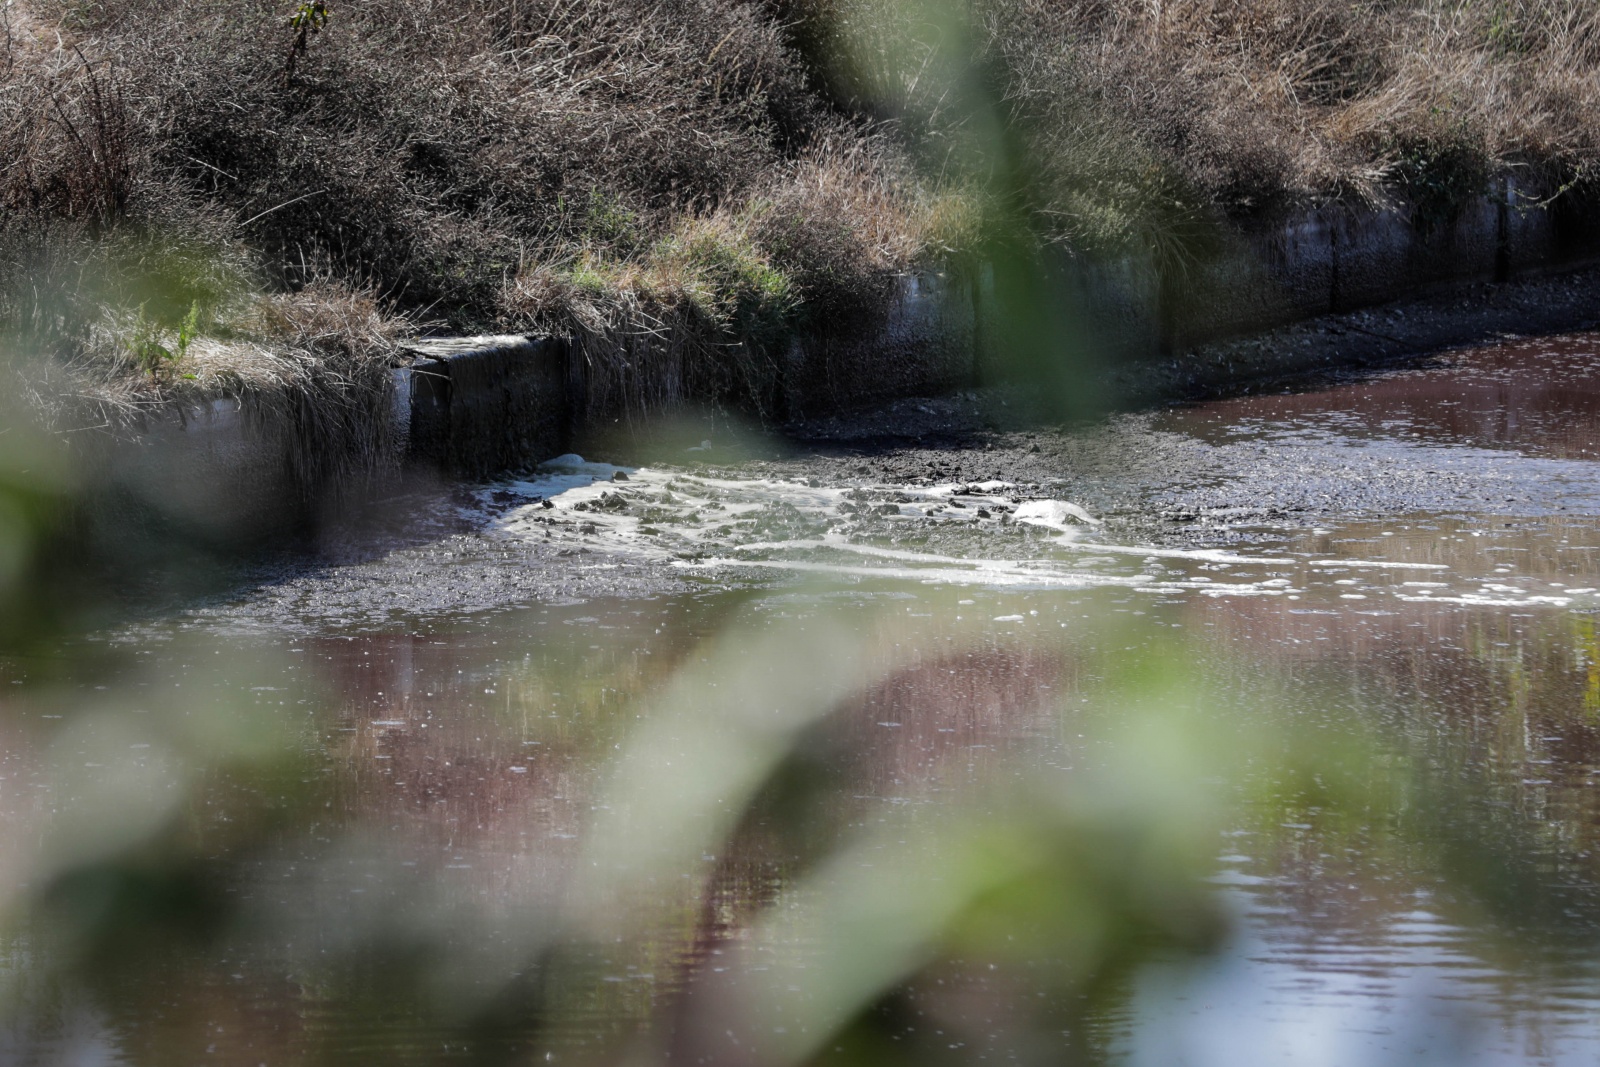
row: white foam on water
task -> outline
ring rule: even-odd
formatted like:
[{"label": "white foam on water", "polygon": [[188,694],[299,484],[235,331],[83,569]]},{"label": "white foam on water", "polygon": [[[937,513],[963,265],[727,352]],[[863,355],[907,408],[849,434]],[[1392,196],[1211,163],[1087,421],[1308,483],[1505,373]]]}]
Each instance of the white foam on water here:
[{"label": "white foam on water", "polygon": [[[1342,572],[1446,571],[1447,564],[1243,553],[1224,549],[1118,544],[1104,540],[1104,520],[1074,502],[1060,499],[1019,500],[1015,484],[1003,481],[847,487],[773,478],[725,478],[685,471],[595,463],[571,453],[546,462],[532,475],[487,486],[477,493],[492,536],[543,540],[696,570],[732,567],[1021,589],[1076,589],[1105,586],[1206,596],[1300,596],[1317,587],[1316,574]],[[1449,597],[1447,581],[1403,581],[1400,589],[1344,578],[1362,591],[1341,593],[1348,600],[1387,594],[1408,602],[1510,606],[1567,605],[1580,590],[1563,590],[1562,596],[1533,596],[1511,584],[1485,585],[1469,594]],[[962,553],[885,544],[910,535]],[[1191,571],[1250,568],[1216,577]],[[507,492],[528,502],[503,507]],[[1285,567],[1301,570],[1300,580],[1283,577]],[[1052,531],[1043,539],[1027,531]]]},{"label": "white foam on water", "polygon": [[1572,597],[1537,596],[1518,599],[1465,595],[1456,597],[1436,596],[1408,596],[1401,594],[1396,594],[1397,599],[1408,602],[1438,604],[1455,604],[1476,606],[1525,607],[1543,606],[1564,607],[1574,602]]},{"label": "white foam on water", "polygon": [[938,567],[906,567],[854,565],[798,560],[747,560],[728,558],[710,558],[705,560],[680,563],[684,568],[711,568],[725,566],[737,566],[852,577],[912,580],[929,584],[952,585],[975,585],[987,588],[1023,588],[1042,591],[1085,588],[1093,586],[1140,586],[1139,576],[1117,578],[1088,574],[1059,573],[1051,575],[1023,573],[1000,564],[967,570]]},{"label": "white foam on water", "polygon": [[1034,500],[1019,505],[1013,517],[1015,521],[1064,530],[1077,525],[1103,526],[1102,520],[1093,516],[1080,506],[1067,501],[1055,500]]},{"label": "white foam on water", "polygon": [[1127,546],[1103,543],[1081,543],[1056,541],[1060,547],[1081,551],[1125,554],[1157,559],[1174,559],[1198,562],[1274,566],[1296,566],[1300,561],[1288,557],[1244,556],[1218,549],[1188,549],[1160,548],[1148,546]]},{"label": "white foam on water", "polygon": [[1448,570],[1448,564],[1420,563],[1401,561],[1383,561],[1352,559],[1317,559],[1306,561],[1309,566],[1318,567],[1368,568],[1422,570]]}]

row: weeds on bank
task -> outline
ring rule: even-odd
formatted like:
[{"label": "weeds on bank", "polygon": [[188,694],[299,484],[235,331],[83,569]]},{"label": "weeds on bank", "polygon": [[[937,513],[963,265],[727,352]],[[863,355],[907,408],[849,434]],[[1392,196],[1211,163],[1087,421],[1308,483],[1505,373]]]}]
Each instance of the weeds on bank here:
[{"label": "weeds on bank", "polygon": [[967,190],[951,189],[937,196],[911,196],[912,182],[897,186],[884,180],[896,163],[882,142],[837,139],[823,143],[775,174],[742,201],[700,216],[683,217],[672,230],[651,238],[638,216],[595,194],[573,222],[574,242],[551,247],[507,277],[498,295],[499,320],[516,328],[573,336],[587,360],[590,401],[607,410],[647,413],[685,399],[735,402],[761,413],[771,403],[782,345],[796,328],[845,332],[861,328],[881,312],[883,292],[897,270],[923,259],[938,242],[963,240],[977,229]]},{"label": "weeds on bank", "polygon": [[[175,340],[170,348],[162,342],[166,332],[147,316],[147,307],[143,304],[139,308],[127,342],[127,350],[138,369],[156,379],[183,360],[198,332],[200,316],[199,304],[196,300],[177,328]],[[191,374],[184,377],[192,379],[196,376]]]}]

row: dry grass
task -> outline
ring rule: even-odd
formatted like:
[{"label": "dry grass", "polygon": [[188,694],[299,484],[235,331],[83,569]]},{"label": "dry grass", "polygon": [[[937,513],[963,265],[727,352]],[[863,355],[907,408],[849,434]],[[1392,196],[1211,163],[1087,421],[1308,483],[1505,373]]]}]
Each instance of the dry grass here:
[{"label": "dry grass", "polygon": [[1013,198],[1037,232],[1082,248],[1165,247],[1178,260],[1213,224],[1255,224],[1295,205],[1332,199],[1379,205],[1401,197],[1448,205],[1480,189],[1492,173],[1517,171],[1548,192],[1592,181],[1600,153],[1600,7],[1575,0],[969,0],[773,0],[793,25],[794,46],[813,55],[835,100],[900,124],[926,168],[958,173]]},{"label": "dry grass", "polygon": [[[398,459],[392,415],[390,362],[403,329],[403,321],[381,311],[373,297],[327,282],[292,293],[246,297],[214,311],[202,334],[178,358],[152,372],[139,364],[128,342],[135,328],[127,310],[107,305],[70,357],[15,367],[16,382],[31,395],[31,407],[59,432],[100,431],[94,436],[110,441],[138,436],[153,418],[196,417],[216,400],[236,404],[257,437],[285,455],[294,484],[311,499],[325,500],[329,492],[356,492],[389,473]],[[157,338],[173,349],[177,346],[169,330]]]},{"label": "dry grass", "polygon": [[[107,388],[114,378],[131,408],[217,386],[251,392],[253,379],[218,367],[142,380],[105,340],[108,325],[146,313],[170,331],[196,302],[216,324],[245,293],[294,293],[327,280],[376,296],[380,308],[461,331],[549,328],[577,336],[617,395],[753,399],[768,394],[779,327],[800,321],[841,322],[871,306],[889,276],[919,258],[917,185],[892,140],[828,109],[767,12],[736,0],[614,0],[580,5],[551,0],[471,0],[446,8],[421,0],[372,0],[343,6],[287,72],[285,6],[265,0],[219,0],[182,6],[153,0],[35,0],[0,69],[0,228],[0,318],[14,347],[46,350]],[[260,364],[262,380],[282,378],[310,348],[274,337],[222,348]],[[181,258],[210,265],[171,269],[172,234],[183,234]],[[8,17],[22,25],[20,0],[9,0]]]},{"label": "dry grass", "polygon": [[[1242,219],[1291,203],[1332,197],[1381,202],[1396,190],[1416,196],[1467,192],[1492,171],[1519,168],[1554,186],[1593,168],[1600,157],[1600,8],[1571,0],[1162,0],[1158,2],[1083,2],[1042,20],[1030,4],[1001,5],[1011,20],[994,23],[1000,47],[1014,49],[1029,25],[1042,25],[1062,62],[1074,68],[1077,91],[1122,113],[1133,129],[1201,198]],[[1019,96],[1050,96],[1038,80],[1053,71],[1021,68]]]},{"label": "dry grass", "polygon": [[[106,383],[126,370],[102,335],[141,308],[168,330],[196,304],[219,324],[242,302],[284,307],[301,291],[369,293],[374,307],[459,330],[551,329],[579,339],[600,401],[652,406],[688,397],[756,404],[771,393],[778,349],[792,327],[859,329],[868,324],[892,273],[934,256],[952,263],[979,246],[997,221],[1022,219],[1027,233],[1085,250],[1156,249],[1158,262],[1180,268],[1221,224],[1252,224],[1294,205],[1331,198],[1380,203],[1397,195],[1445,212],[1497,172],[1517,169],[1552,192],[1590,179],[1600,158],[1600,13],[1574,0],[610,0],[571,5],[563,0],[363,0],[340,7],[288,72],[286,6],[274,0],[7,0],[0,16],[0,320],[13,347],[40,349]],[[247,343],[215,336],[194,351],[261,363],[260,380],[305,382],[301,356],[329,362],[329,384],[361,378],[328,344],[260,328]],[[227,388],[248,393],[253,379],[221,362],[188,378],[128,379],[127,397]]]}]

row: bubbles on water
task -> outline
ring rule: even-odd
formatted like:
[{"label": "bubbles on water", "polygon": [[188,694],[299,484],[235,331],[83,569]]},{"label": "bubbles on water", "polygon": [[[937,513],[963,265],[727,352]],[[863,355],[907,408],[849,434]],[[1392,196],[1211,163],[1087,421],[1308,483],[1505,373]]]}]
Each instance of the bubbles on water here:
[{"label": "bubbles on water", "polygon": [[828,485],[815,478],[740,477],[731,473],[593,463],[571,453],[545,463],[532,475],[483,487],[476,492],[476,519],[490,537],[544,541],[563,553],[580,550],[726,576],[763,571],[818,576],[850,582],[901,580],[1019,590],[1073,589],[1106,586],[1193,596],[1301,598],[1312,592],[1333,606],[1381,597],[1409,603],[1561,607],[1593,589],[1559,589],[1556,595],[1531,595],[1502,557],[1473,565],[1474,553],[1500,550],[1498,541],[1484,542],[1485,531],[1462,529],[1453,541],[1472,548],[1445,556],[1415,549],[1436,536],[1361,525],[1261,534],[1262,549],[1117,543],[1118,528],[1074,501],[1039,495],[1040,487],[997,480],[935,484]]}]

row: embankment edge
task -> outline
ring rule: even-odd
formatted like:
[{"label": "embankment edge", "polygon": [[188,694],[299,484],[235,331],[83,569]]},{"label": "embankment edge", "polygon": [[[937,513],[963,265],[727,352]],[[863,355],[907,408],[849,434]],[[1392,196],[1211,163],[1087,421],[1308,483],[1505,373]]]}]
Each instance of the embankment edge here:
[{"label": "embankment edge", "polygon": [[[1251,381],[1389,360],[1501,333],[1566,330],[1600,319],[1600,270],[1583,270],[1600,264],[1600,209],[1539,201],[1508,179],[1443,219],[1404,205],[1379,211],[1334,206],[1304,211],[1270,227],[1231,232],[1207,256],[1180,272],[1160,269],[1153,256],[1136,254],[1108,262],[1060,254],[1046,257],[1037,267],[1075,349],[1098,356],[1103,378],[1123,403],[1146,403],[1238,388]],[[402,346],[392,370],[393,461],[380,489],[407,477],[475,478],[531,465],[584,441],[597,422],[626,414],[596,411],[586,395],[591,375],[574,346],[560,338],[511,335],[412,341]],[[1006,380],[1007,324],[998,320],[991,269],[963,273],[926,273],[898,277],[876,327],[844,337],[821,331],[796,337],[776,355],[772,392],[761,405],[769,417],[790,421]],[[189,506],[214,511],[208,534],[219,542],[277,537],[317,520],[316,500],[343,494],[335,486],[288,486],[296,467],[279,440],[254,440],[253,423],[222,402],[171,419],[118,458],[156,500],[175,483]],[[1407,300],[1406,310],[1374,310]]]}]

